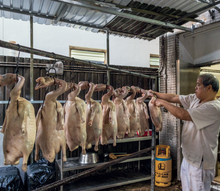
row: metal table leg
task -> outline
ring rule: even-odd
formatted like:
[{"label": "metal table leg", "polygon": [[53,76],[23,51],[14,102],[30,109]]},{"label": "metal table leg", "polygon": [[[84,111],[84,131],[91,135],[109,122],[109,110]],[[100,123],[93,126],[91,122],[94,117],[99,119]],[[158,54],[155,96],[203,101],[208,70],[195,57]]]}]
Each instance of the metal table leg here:
[{"label": "metal table leg", "polygon": [[151,161],[151,191],[154,191],[155,189],[155,155],[156,139],[155,127],[152,123],[152,141],[151,146],[155,148],[151,150],[152,154]]},{"label": "metal table leg", "polygon": [[[63,178],[63,153],[61,149],[61,167],[60,172],[61,170],[60,174],[61,178],[60,176],[61,181]],[[63,191],[63,186],[64,185],[60,186],[60,191]]]},{"label": "metal table leg", "polygon": [[[141,143],[142,142],[138,141],[138,151],[142,150],[140,149],[141,147],[141,145],[140,147]],[[138,171],[140,171],[140,160],[138,160]]]}]

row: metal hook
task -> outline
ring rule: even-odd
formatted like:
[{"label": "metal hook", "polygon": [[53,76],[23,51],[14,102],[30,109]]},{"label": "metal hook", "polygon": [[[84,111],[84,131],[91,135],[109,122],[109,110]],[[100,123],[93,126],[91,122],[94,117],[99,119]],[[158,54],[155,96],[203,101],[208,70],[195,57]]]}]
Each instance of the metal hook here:
[{"label": "metal hook", "polygon": [[[138,87],[141,88],[142,83],[141,82],[139,78]],[[139,77],[140,79],[141,77],[141,73]]]},{"label": "metal hook", "polygon": [[[16,80],[18,81],[19,65],[19,61],[20,53],[20,46],[18,43],[19,48],[18,57],[17,56],[17,61],[16,72],[15,70],[16,74]],[[17,112],[19,116],[18,108],[19,110],[18,106],[19,108],[18,101],[17,99]],[[8,107],[8,106],[7,105],[7,107]]]},{"label": "metal hook", "polygon": [[122,87],[121,86],[121,79],[116,79],[116,88]]},{"label": "metal hook", "polygon": [[[47,75],[52,76],[50,77],[54,77],[57,76],[55,66],[54,68],[56,61],[56,57],[55,53],[53,53],[55,58],[54,62],[51,68],[48,70]],[[54,73],[50,73],[50,70],[54,70]]]},{"label": "metal hook", "polygon": [[103,83],[106,84],[107,84],[108,80],[107,74],[104,74]]},{"label": "metal hook", "polygon": [[149,89],[153,88],[152,87],[152,79],[150,75],[149,85]]},{"label": "metal hook", "polygon": [[[56,74],[56,69],[54,68],[50,68],[48,71],[48,75],[54,78],[55,78]],[[54,73],[50,73],[50,70],[54,70]]]},{"label": "metal hook", "polygon": [[90,83],[91,77],[91,62],[89,60],[90,66],[88,79],[89,84]]},{"label": "metal hook", "polygon": [[[103,82],[103,84],[106,84],[106,89],[107,91],[108,78],[107,73],[104,73]],[[104,94],[104,91],[106,90],[103,90],[102,93],[101,98]],[[107,65],[106,64],[106,66],[107,66]]]},{"label": "metal hook", "polygon": [[[116,79],[116,88],[118,88],[122,86],[122,79]],[[119,69],[121,78],[122,78],[121,71],[121,69]]]},{"label": "metal hook", "polygon": [[[108,65],[106,63],[106,75],[104,79],[104,82],[107,86],[108,82]],[[106,82],[105,80],[106,78]]]},{"label": "metal hook", "polygon": [[[132,85],[132,81],[134,81],[130,79],[127,81],[127,84],[130,88]],[[130,75],[132,75],[131,72],[132,71],[129,71]]]},{"label": "metal hook", "polygon": [[76,72],[75,75],[72,77],[74,69],[75,61],[74,57],[73,59],[73,68],[71,72],[70,77],[71,82],[73,82],[76,76]]},{"label": "metal hook", "polygon": [[132,80],[129,79],[127,82],[127,86],[131,87],[132,85]]},{"label": "metal hook", "polygon": [[15,72],[16,74],[16,79],[18,80],[19,67],[19,63],[20,51],[20,45],[18,43],[19,49],[17,60],[17,64]]},{"label": "metal hook", "polygon": [[138,87],[141,88],[142,83],[139,81],[138,83]]},{"label": "metal hook", "polygon": [[52,67],[54,67],[54,66],[56,62],[56,54],[53,52],[52,52],[54,56],[54,62]]},{"label": "metal hook", "polygon": [[76,76],[76,72],[72,78],[71,76],[73,75],[73,72],[71,72],[70,78],[71,78],[71,83],[72,81],[73,83]]}]

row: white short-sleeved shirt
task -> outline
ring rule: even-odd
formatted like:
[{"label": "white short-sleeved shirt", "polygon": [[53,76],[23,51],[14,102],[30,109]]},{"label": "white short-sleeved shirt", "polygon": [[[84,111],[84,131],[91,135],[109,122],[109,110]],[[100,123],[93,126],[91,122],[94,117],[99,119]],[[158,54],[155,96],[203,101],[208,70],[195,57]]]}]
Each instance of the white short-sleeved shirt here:
[{"label": "white short-sleeved shirt", "polygon": [[192,121],[184,121],[182,132],[182,149],[183,155],[187,162],[196,167],[199,168],[201,164],[203,158],[203,169],[215,169],[218,147],[218,137],[220,125],[220,100],[218,99],[202,103],[199,103],[200,101],[195,94],[191,94],[186,96],[182,95],[179,96],[180,101],[183,106],[188,112],[192,119]]}]

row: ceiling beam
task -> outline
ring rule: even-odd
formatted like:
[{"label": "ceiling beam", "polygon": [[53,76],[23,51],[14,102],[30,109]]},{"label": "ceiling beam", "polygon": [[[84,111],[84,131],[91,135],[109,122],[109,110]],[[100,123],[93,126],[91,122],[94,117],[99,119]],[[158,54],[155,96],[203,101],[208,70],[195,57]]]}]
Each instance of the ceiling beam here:
[{"label": "ceiling beam", "polygon": [[61,4],[57,12],[57,15],[55,20],[54,21],[55,24],[57,24],[64,15],[66,12],[69,6],[70,5],[65,4]]},{"label": "ceiling beam", "polygon": [[[160,13],[158,13],[153,11],[141,9],[131,7],[125,6],[115,4],[111,4],[114,5],[119,8],[123,10],[131,11],[140,13],[153,15],[158,16],[164,17],[177,19],[181,17],[177,15],[166,14]],[[195,22],[204,23],[204,21],[198,19],[188,18],[184,18],[181,20],[187,21],[191,21]],[[110,4],[112,3],[107,3]]]},{"label": "ceiling beam", "polygon": [[115,8],[107,8],[98,6],[91,4],[82,3],[74,1],[68,0],[53,0],[53,1],[61,3],[66,3],[74,6],[86,8],[99,11],[101,12],[110,14],[115,15],[129,19],[135,20],[139,21],[156,25],[172,28],[178,29],[186,31],[193,31],[189,28],[185,27],[169,23],[160,21],[147,18],[134,15],[125,13],[115,10]]},{"label": "ceiling beam", "polygon": [[109,30],[109,34],[110,33],[118,35],[127,35],[127,37],[132,36],[138,38],[145,38],[149,40],[157,39],[155,38],[157,37],[151,36],[147,36],[149,35],[144,36],[138,35],[140,34],[134,35],[136,34],[131,34],[123,32],[113,31],[115,30]]},{"label": "ceiling beam", "polygon": [[[100,5],[106,7],[115,7],[119,8],[123,11],[125,10],[130,11],[146,14],[148,14],[158,16],[164,17],[177,19],[181,17],[181,16],[169,14],[165,14],[152,11],[148,10],[135,8],[121,5],[112,3],[101,2],[99,1],[94,1],[95,5]],[[184,18],[181,20],[187,21],[191,21],[195,22],[204,23],[204,21],[198,19],[190,18]],[[73,1],[86,2],[90,2],[92,1],[86,0],[75,0]]]}]

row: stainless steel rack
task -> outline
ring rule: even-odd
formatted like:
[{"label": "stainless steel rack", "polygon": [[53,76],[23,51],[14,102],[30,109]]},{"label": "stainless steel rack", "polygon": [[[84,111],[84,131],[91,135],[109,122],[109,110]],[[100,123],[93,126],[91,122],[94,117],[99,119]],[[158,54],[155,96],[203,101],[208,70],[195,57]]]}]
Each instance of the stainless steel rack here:
[{"label": "stainless steel rack", "polygon": [[[109,173],[98,175],[93,176],[90,180],[90,178],[85,180],[85,179],[78,181],[74,184],[65,185],[64,188],[65,191],[89,191],[93,191],[106,189],[114,187],[121,186],[125,185],[139,182],[149,180],[151,179],[151,175],[145,172],[140,171],[134,172],[133,173],[126,170],[123,170],[123,173],[117,172],[117,174]],[[86,180],[86,184],[85,186],[85,182]]]},{"label": "stainless steel rack", "polygon": [[[94,181],[89,181],[89,179],[86,180],[89,186],[81,185],[79,183],[67,185],[63,187],[63,186],[60,187],[60,191],[63,191],[63,189],[67,191],[76,190],[90,191],[94,190],[100,190],[113,187],[120,186],[133,183],[149,180],[150,180],[153,174],[154,177],[154,168],[151,168],[151,174],[144,172],[140,172],[140,161],[145,160],[154,159],[154,157],[150,156],[141,156],[143,157],[139,157],[128,159],[120,163],[126,163],[131,162],[138,161],[138,171],[136,172],[134,177],[130,177],[126,175],[126,177],[123,177],[120,181],[120,178],[116,180],[115,179],[102,181],[98,182],[94,185]],[[82,164],[78,163],[79,157],[67,158],[67,161],[65,162],[62,161],[62,152],[61,154],[61,159],[57,160],[56,161],[57,164],[60,171],[60,178],[62,181],[63,177],[63,172],[71,171],[76,170],[86,169],[94,167],[109,161],[99,161],[98,163],[92,164]],[[126,137],[122,139],[116,139],[116,143],[138,142],[138,151],[140,151],[140,149],[141,141],[150,140],[152,140],[152,136],[138,137],[137,135],[134,137],[130,138]],[[112,144],[114,140],[110,139],[107,144]],[[159,138],[156,135],[155,138]],[[97,179],[99,179],[98,176]]]}]

